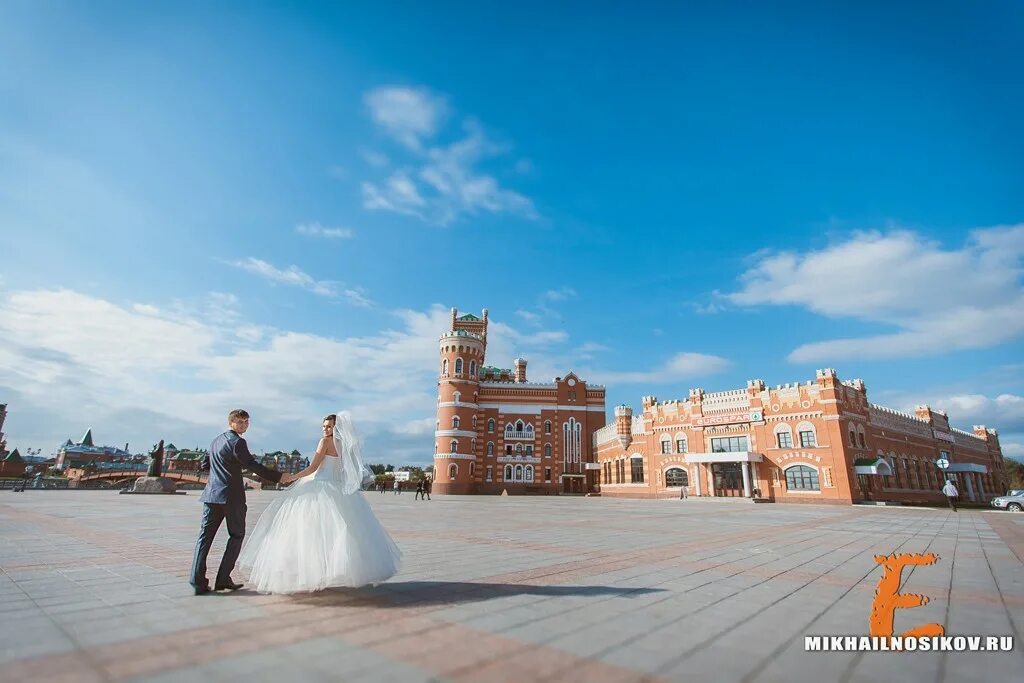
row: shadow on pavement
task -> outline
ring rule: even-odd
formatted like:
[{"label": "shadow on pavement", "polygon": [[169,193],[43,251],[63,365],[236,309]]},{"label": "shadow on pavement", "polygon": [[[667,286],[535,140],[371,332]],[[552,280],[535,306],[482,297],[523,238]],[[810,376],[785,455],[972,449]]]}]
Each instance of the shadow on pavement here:
[{"label": "shadow on pavement", "polygon": [[481,583],[473,582],[399,581],[381,584],[377,587],[347,588],[335,588],[316,593],[293,595],[292,599],[308,604],[328,606],[344,604],[359,605],[376,605],[382,607],[404,607],[469,603],[522,595],[533,595],[547,597],[597,597],[614,596],[628,598],[661,592],[665,589],[603,586],[538,585]]}]

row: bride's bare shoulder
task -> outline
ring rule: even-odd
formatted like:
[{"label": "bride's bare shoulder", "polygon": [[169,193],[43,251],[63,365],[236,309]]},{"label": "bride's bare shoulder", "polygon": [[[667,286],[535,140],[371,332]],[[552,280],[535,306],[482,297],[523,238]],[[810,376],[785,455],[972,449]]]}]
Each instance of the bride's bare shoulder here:
[{"label": "bride's bare shoulder", "polygon": [[317,451],[325,454],[334,456],[338,455],[333,439],[330,439],[326,437],[322,437],[317,447]]}]

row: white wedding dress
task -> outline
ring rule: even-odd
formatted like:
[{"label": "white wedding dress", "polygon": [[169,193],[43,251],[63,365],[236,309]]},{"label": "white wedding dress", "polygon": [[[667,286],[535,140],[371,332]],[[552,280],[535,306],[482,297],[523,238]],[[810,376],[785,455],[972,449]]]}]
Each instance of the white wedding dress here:
[{"label": "white wedding dress", "polygon": [[[298,480],[263,512],[240,555],[238,565],[251,569],[249,584],[262,593],[285,593],[312,592],[331,587],[356,587],[383,582],[398,571],[402,554],[364,499],[361,489],[363,467],[358,454],[358,446],[351,448],[339,431],[345,432],[339,415],[335,435],[335,443],[341,456],[326,456],[314,474]],[[355,465],[342,463],[345,457],[354,458]]]}]

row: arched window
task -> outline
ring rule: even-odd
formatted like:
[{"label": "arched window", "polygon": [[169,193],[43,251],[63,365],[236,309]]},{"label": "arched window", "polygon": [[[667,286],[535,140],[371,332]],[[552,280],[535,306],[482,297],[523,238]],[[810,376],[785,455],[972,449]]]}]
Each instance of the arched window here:
[{"label": "arched window", "polygon": [[549,459],[552,455],[552,447],[550,443],[546,443],[545,445],[544,443],[544,457]]},{"label": "arched window", "polygon": [[460,426],[460,420],[459,416],[453,416],[452,419],[451,423],[452,425],[452,429],[458,429]]},{"label": "arched window", "polygon": [[631,467],[631,483],[644,483],[644,466],[643,456],[639,454],[635,454],[630,457]]},{"label": "arched window", "polygon": [[511,436],[514,432],[514,426],[512,423],[508,423],[510,424],[507,424],[505,430],[506,436]]},{"label": "arched window", "polygon": [[523,465],[516,465],[515,468],[513,480],[519,482],[523,481]]},{"label": "arched window", "polygon": [[463,358],[457,358],[455,362],[455,374],[458,375],[462,374],[463,370]]},{"label": "arched window", "polygon": [[472,426],[475,431],[477,427],[478,420],[476,415],[473,415],[472,420]]},{"label": "arched window", "polygon": [[687,439],[684,434],[676,434],[676,453],[680,454],[684,454],[688,452],[688,448]]},{"label": "arched window", "polygon": [[526,466],[525,471],[525,481],[531,483],[534,481],[534,468],[531,466]]},{"label": "arched window", "polygon": [[532,457],[533,453],[533,446],[529,444],[525,446],[525,453],[527,457]]},{"label": "arched window", "polygon": [[804,465],[796,465],[788,467],[785,471],[787,490],[812,490],[816,491],[820,490],[818,474],[817,470],[811,467]]},{"label": "arched window", "polygon": [[461,393],[457,391],[453,392],[453,397],[452,401],[457,403],[461,401]]},{"label": "arched window", "polygon": [[684,487],[688,486],[688,473],[684,468],[674,467],[665,471],[665,477],[666,487],[671,488]]},{"label": "arched window", "polygon": [[660,440],[662,454],[671,454],[671,437],[668,435],[663,435]]},{"label": "arched window", "polygon": [[810,448],[817,447],[816,431],[813,425],[808,422],[801,422],[797,428],[800,447],[805,448]]},{"label": "arched window", "polygon": [[857,447],[856,432],[855,428],[851,425],[849,432],[849,442],[851,447]]},{"label": "arched window", "polygon": [[515,451],[517,455],[521,455],[523,451],[523,445],[521,444],[516,444],[515,447]]},{"label": "arched window", "polygon": [[525,428],[526,431],[528,435],[532,436],[534,431],[534,429],[533,425],[528,423]]},{"label": "arched window", "polygon": [[506,465],[504,472],[504,481],[511,481],[513,478],[513,467],[510,465]]},{"label": "arched window", "polygon": [[522,420],[517,420],[515,424],[515,431],[518,432],[522,432],[524,429],[524,424]]},{"label": "arched window", "polygon": [[865,437],[865,431],[863,426],[859,426],[857,434],[859,444],[861,448],[866,448]]},{"label": "arched window", "polygon": [[475,360],[471,360],[470,365],[470,374],[471,378],[476,376],[476,362]]},{"label": "arched window", "polygon": [[495,420],[493,419],[488,419],[487,424],[487,432],[492,434],[495,430]]},{"label": "arched window", "polygon": [[442,375],[448,375],[449,363],[448,359],[444,359],[442,363]]},{"label": "arched window", "polygon": [[477,441],[476,438],[472,438],[471,441],[471,453],[475,454],[476,452],[476,445]]},{"label": "arched window", "polygon": [[448,475],[449,479],[454,480],[456,477],[458,471],[458,467],[456,463],[451,463],[448,468]]},{"label": "arched window", "polygon": [[552,432],[552,424],[550,420],[544,422],[544,433],[547,434],[551,434]]},{"label": "arched window", "polygon": [[457,453],[458,444],[457,440],[451,440],[450,443],[450,452],[453,453]]},{"label": "arched window", "polygon": [[489,456],[493,456],[494,454],[494,443],[492,442],[488,442],[487,445],[487,455]]},{"label": "arched window", "polygon": [[792,448],[793,444],[791,427],[785,423],[781,423],[775,426],[774,431],[777,448]]},{"label": "arched window", "polygon": [[469,475],[472,477],[475,473],[475,462],[471,461],[469,465]]}]

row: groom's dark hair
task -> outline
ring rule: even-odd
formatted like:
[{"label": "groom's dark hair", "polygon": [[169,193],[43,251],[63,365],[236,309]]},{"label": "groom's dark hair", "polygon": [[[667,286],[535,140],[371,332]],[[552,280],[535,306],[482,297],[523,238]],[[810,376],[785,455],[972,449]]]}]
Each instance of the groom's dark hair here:
[{"label": "groom's dark hair", "polygon": [[235,409],[230,412],[228,418],[229,423],[239,420],[247,419],[250,417],[246,410],[240,409]]}]

